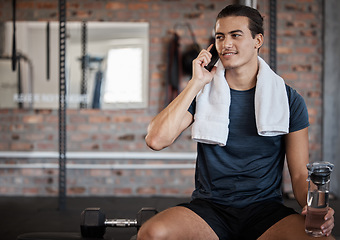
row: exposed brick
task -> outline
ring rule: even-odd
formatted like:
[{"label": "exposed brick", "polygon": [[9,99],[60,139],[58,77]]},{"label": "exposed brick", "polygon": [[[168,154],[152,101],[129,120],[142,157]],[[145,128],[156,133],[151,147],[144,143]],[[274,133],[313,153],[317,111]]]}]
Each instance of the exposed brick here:
[{"label": "exposed brick", "polygon": [[86,11],[78,10],[76,11],[72,11],[71,14],[73,17],[83,18],[82,19],[90,18],[92,16],[93,12],[90,10]]},{"label": "exposed brick", "polygon": [[145,3],[129,3],[128,6],[129,10],[139,10],[137,11],[143,10],[147,10],[149,7],[149,5]]},{"label": "exposed brick", "polygon": [[8,150],[17,151],[31,151],[33,148],[33,144],[27,143],[16,143],[14,142],[10,144],[10,149]]},{"label": "exposed brick", "polygon": [[321,93],[318,91],[309,91],[307,95],[308,97],[313,98],[320,98],[321,97]]},{"label": "exposed brick", "polygon": [[8,143],[0,143],[0,150],[2,151],[6,151],[10,150],[10,144]]},{"label": "exposed brick", "polygon": [[11,136],[12,140],[19,140],[20,138],[21,137],[17,134],[12,134],[12,138]]},{"label": "exposed brick", "polygon": [[181,176],[194,176],[195,172],[193,169],[188,169],[184,170],[180,170]]},{"label": "exposed brick", "polygon": [[132,117],[130,116],[118,116],[113,118],[114,122],[118,123],[122,123],[126,122],[124,123],[129,123],[133,121]]},{"label": "exposed brick", "polygon": [[42,176],[43,174],[43,170],[41,169],[22,169],[21,172],[22,175],[27,176]]},{"label": "exposed brick", "polygon": [[154,187],[141,187],[137,189],[136,193],[142,195],[152,195],[156,194],[156,188]]},{"label": "exposed brick", "polygon": [[312,70],[312,66],[309,64],[305,64],[307,65],[293,65],[293,71],[301,72],[310,71]]},{"label": "exposed brick", "polygon": [[34,124],[43,122],[43,116],[41,115],[30,115],[32,116],[26,115],[28,116],[24,116],[22,120],[25,123]]},{"label": "exposed brick", "polygon": [[135,135],[133,134],[126,134],[128,135],[119,136],[118,139],[124,141],[133,141],[135,139]]},{"label": "exposed brick", "polygon": [[57,187],[54,188],[49,186],[44,188],[46,189],[45,190],[48,195],[55,195],[53,196],[57,195],[59,191]]},{"label": "exposed brick", "polygon": [[290,28],[288,27],[301,28],[305,28],[307,24],[306,22],[302,21],[287,21],[286,23],[286,27],[287,27]]},{"label": "exposed brick", "polygon": [[109,13],[111,17],[117,17],[119,19],[123,19],[127,18],[131,20],[135,19],[134,18],[134,15],[132,11],[124,12],[126,11],[119,11],[117,12]]},{"label": "exposed brick", "polygon": [[26,195],[37,195],[39,193],[39,189],[35,187],[30,188],[26,187],[27,188],[23,188],[23,194]]},{"label": "exposed brick", "polygon": [[66,4],[66,8],[68,9],[72,9],[70,10],[74,9],[78,9],[80,7],[79,3],[75,2],[73,2],[67,1]]},{"label": "exposed brick", "polygon": [[25,138],[29,141],[32,142],[45,139],[46,135],[43,133],[34,133],[29,135]]},{"label": "exposed brick", "polygon": [[107,176],[111,176],[111,172],[109,170],[93,169],[91,170],[90,171],[90,176],[102,177]]},{"label": "exposed brick", "polygon": [[293,12],[299,11],[297,12],[303,11],[303,7],[300,6],[296,4],[292,3],[290,4],[285,4],[285,9],[289,11],[295,11]]},{"label": "exposed brick", "polygon": [[57,142],[52,143],[38,142],[40,143],[36,143],[36,150],[39,151],[56,151],[58,148]]},{"label": "exposed brick", "polygon": [[118,143],[103,143],[102,146],[102,150],[105,151],[118,151],[116,150],[122,151],[122,146]]},{"label": "exposed brick", "polygon": [[142,19],[150,20],[151,19],[159,19],[161,15],[161,13],[156,11],[153,11],[149,12],[139,13],[139,17]]},{"label": "exposed brick", "polygon": [[282,78],[286,80],[297,80],[298,79],[298,75],[295,73],[284,73],[286,74],[281,74]]},{"label": "exposed brick", "polygon": [[300,13],[296,15],[296,20],[299,21],[304,20],[302,21],[314,20],[316,16],[314,13]]},{"label": "exposed brick", "polygon": [[294,50],[290,47],[279,46],[278,48],[277,46],[277,53],[282,54],[291,54],[293,51]]},{"label": "exposed brick", "polygon": [[82,123],[86,123],[88,118],[86,118],[88,117],[83,115],[79,115],[71,114],[73,115],[69,116],[69,122],[72,123],[77,124]]},{"label": "exposed brick", "polygon": [[116,195],[131,195],[133,192],[131,188],[117,188],[113,190],[114,195],[118,194]]},{"label": "exposed brick", "polygon": [[33,3],[36,1],[19,1],[16,3],[16,7],[20,9],[34,8],[35,4]]},{"label": "exposed brick", "polygon": [[190,12],[192,13],[188,13],[184,14],[184,18],[190,19],[194,19],[203,18],[204,14],[203,16],[203,13],[199,12]]},{"label": "exposed brick", "polygon": [[110,193],[109,189],[105,187],[102,187],[98,186],[96,187],[92,187],[89,189],[89,193],[92,195],[108,195],[106,194]]},{"label": "exposed brick", "polygon": [[56,2],[50,1],[52,2],[38,2],[36,5],[37,8],[41,10],[46,9],[56,9],[58,7],[57,2]]},{"label": "exposed brick", "polygon": [[191,196],[191,195],[194,190],[193,186],[192,188],[188,188],[183,190],[181,195],[184,196]]},{"label": "exposed brick", "polygon": [[91,124],[82,124],[77,126],[76,125],[76,129],[79,131],[90,132],[98,131],[99,127],[99,125]]},{"label": "exposed brick", "polygon": [[179,191],[178,187],[176,188],[163,188],[161,189],[161,193],[165,195],[175,195],[179,193]]},{"label": "exposed brick", "polygon": [[59,119],[58,120],[58,116],[53,115],[55,116],[50,115],[49,116],[45,116],[44,119],[45,122],[48,123],[52,123],[57,124]]},{"label": "exposed brick", "polygon": [[85,9],[89,9],[98,10],[104,7],[102,2],[96,2],[92,1],[94,2],[87,2],[83,4],[83,8]]},{"label": "exposed brick", "polygon": [[158,11],[162,9],[162,8],[161,4],[155,3],[154,2],[151,6],[151,9],[154,11]]},{"label": "exposed brick", "polygon": [[211,3],[213,4],[205,4],[200,3],[196,4],[196,9],[199,10],[214,10],[215,8],[215,4]]},{"label": "exposed brick", "polygon": [[37,114],[50,115],[54,112],[50,109],[36,109],[33,111]]},{"label": "exposed brick", "polygon": [[125,3],[115,2],[110,2],[106,4],[106,8],[108,9],[115,10],[121,10],[126,8],[126,4]]},{"label": "exposed brick", "polygon": [[69,189],[68,187],[67,193],[71,195],[79,194],[83,194],[86,190],[86,188],[84,187],[70,187]]},{"label": "exposed brick", "polygon": [[91,136],[91,139],[94,141],[98,140],[103,141],[108,141],[111,137],[111,135],[109,134],[101,133],[97,133],[99,134],[95,134]]},{"label": "exposed brick", "polygon": [[89,139],[89,134],[87,133],[75,133],[71,135],[70,138],[71,141],[75,141],[78,142],[76,141],[82,142]]},{"label": "exposed brick", "polygon": [[315,48],[313,48],[305,46],[306,47],[297,47],[296,49],[296,53],[303,54],[308,54],[315,53]]},{"label": "exposed brick", "polygon": [[316,36],[317,34],[317,30],[309,29],[307,30],[301,30],[300,33],[301,36],[310,37]]}]

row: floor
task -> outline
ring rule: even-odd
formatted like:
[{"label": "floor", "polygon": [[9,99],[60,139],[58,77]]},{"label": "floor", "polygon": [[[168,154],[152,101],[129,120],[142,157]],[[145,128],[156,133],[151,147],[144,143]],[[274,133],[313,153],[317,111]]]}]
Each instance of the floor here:
[{"label": "floor", "polygon": [[[56,240],[77,239],[81,239],[79,223],[82,210],[89,207],[101,207],[106,214],[106,218],[135,218],[138,211],[143,207],[153,207],[160,211],[175,205],[190,200],[187,198],[158,197],[145,198],[141,197],[122,198],[114,197],[68,198],[66,204],[66,210],[58,211],[58,198],[27,197],[0,197],[0,240],[16,240],[18,235],[27,234],[25,239],[33,239],[27,233],[43,232],[60,233],[64,234],[64,238],[51,238]],[[128,240],[137,233],[135,228],[108,228],[104,237],[107,240]],[[340,200],[331,200],[330,204],[336,211],[335,219],[340,219]],[[286,199],[286,204],[298,210],[299,209],[295,201]],[[340,240],[340,228],[335,227],[333,233],[336,239]]]}]

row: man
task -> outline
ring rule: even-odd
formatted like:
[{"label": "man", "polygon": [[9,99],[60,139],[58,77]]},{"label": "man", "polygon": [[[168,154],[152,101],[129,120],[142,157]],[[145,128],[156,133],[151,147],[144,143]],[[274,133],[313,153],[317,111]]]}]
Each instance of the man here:
[{"label": "man", "polygon": [[[293,89],[283,83],[285,101],[277,101],[279,106],[288,106],[277,109],[270,109],[278,114],[289,112],[287,119],[289,130],[286,134],[260,135],[259,130],[258,110],[256,98],[260,98],[260,89],[266,89],[262,83],[273,84],[259,74],[265,70],[266,64],[257,55],[263,43],[263,20],[258,11],[249,7],[237,5],[230,5],[223,9],[217,17],[215,28],[215,43],[220,59],[217,65],[209,72],[204,67],[210,62],[211,56],[210,52],[211,46],[206,50],[202,50],[193,63],[193,76],[179,96],[151,121],[145,141],[153,150],[160,150],[172,144],[181,133],[192,124],[198,124],[198,111],[204,110],[203,95],[213,91],[207,98],[216,99],[221,87],[214,90],[212,84],[217,85],[218,74],[222,71],[224,82],[220,83],[226,94],[230,94],[230,105],[225,104],[224,108],[228,109],[229,117],[225,122],[227,139],[226,143],[211,144],[205,140],[199,140],[195,180],[195,190],[192,196],[192,201],[166,210],[158,214],[143,225],[138,234],[138,240],[151,239],[273,239],[311,239],[304,231],[304,223],[305,207],[301,215],[282,204],[281,185],[283,161],[286,155],[295,197],[303,208],[306,204],[307,189],[308,137],[308,113],[302,97]],[[327,239],[333,239],[330,235],[334,225],[334,210],[330,208],[325,217],[326,221],[322,226]],[[270,98],[275,98],[275,95],[264,100],[263,106],[274,101]],[[273,91],[263,90],[263,94],[273,95]],[[222,97],[221,101],[228,100],[229,97]],[[196,128],[205,128],[205,126],[192,126]],[[265,119],[275,117],[266,115]],[[282,91],[282,87],[277,89]]]}]

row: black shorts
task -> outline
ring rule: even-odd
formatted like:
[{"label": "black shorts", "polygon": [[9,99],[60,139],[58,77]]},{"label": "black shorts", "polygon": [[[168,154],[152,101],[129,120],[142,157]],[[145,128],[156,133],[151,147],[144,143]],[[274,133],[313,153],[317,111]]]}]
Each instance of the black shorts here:
[{"label": "black shorts", "polygon": [[266,201],[252,204],[244,208],[239,208],[229,207],[206,200],[202,199],[195,199],[189,203],[185,203],[178,205],[188,208],[197,214],[206,221],[218,236],[220,240],[247,240],[256,239],[261,236],[264,232],[277,222],[282,219],[292,214],[298,214],[294,209],[285,206],[281,203],[276,201]]}]

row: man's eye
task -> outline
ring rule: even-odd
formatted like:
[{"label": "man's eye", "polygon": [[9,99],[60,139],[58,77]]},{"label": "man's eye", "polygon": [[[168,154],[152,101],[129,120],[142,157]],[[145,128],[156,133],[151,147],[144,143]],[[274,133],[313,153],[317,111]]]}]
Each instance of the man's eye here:
[{"label": "man's eye", "polygon": [[242,36],[239,34],[233,34],[232,37],[236,38]]}]

